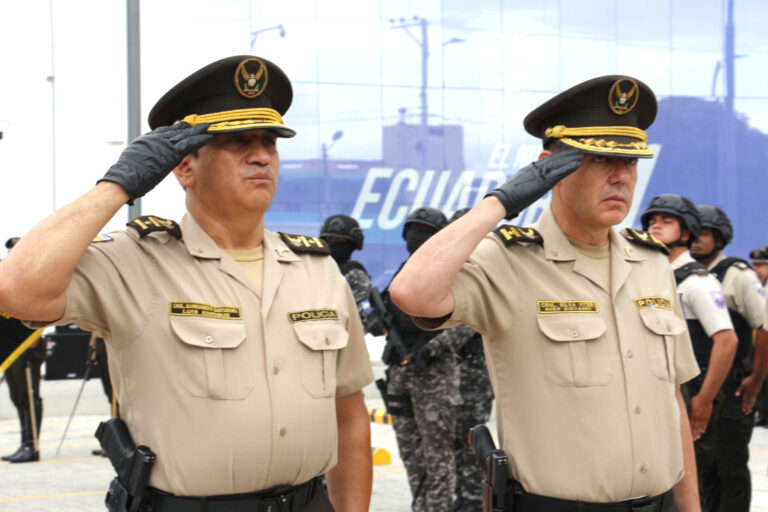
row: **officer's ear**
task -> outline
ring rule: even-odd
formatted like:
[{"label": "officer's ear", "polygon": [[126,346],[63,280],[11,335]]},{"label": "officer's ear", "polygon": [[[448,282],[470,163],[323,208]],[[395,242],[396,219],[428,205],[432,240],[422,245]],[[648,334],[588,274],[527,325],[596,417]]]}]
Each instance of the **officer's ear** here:
[{"label": "officer's ear", "polygon": [[195,177],[193,172],[193,168],[195,159],[194,155],[188,153],[182,160],[172,171],[180,184],[185,190],[195,185]]},{"label": "officer's ear", "polygon": [[540,153],[538,157],[539,161],[540,160],[544,158],[553,154],[553,152],[552,151],[547,149],[543,149]]},{"label": "officer's ear", "polygon": [[691,237],[691,233],[688,229],[682,228],[681,227],[680,240],[683,244],[684,244],[688,245],[689,241],[692,242]]}]

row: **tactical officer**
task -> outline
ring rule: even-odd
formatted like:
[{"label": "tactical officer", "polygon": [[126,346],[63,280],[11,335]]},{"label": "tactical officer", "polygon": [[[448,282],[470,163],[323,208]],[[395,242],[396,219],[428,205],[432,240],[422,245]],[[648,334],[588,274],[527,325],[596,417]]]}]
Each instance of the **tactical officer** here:
[{"label": "tactical officer", "polygon": [[[663,243],[645,232],[611,229],[624,220],[631,206],[637,175],[637,159],[652,157],[645,130],[653,121],[658,107],[652,90],[640,80],[625,76],[606,76],[586,81],[550,99],[525,117],[524,128],[545,143],[540,160],[524,167],[460,218],[429,240],[412,256],[391,285],[392,299],[422,326],[434,328],[466,324],[481,332],[496,397],[501,445],[509,457],[509,477],[504,510],[524,511],[673,510],[675,500],[682,511],[699,510],[691,432],[679,385],[699,374]],[[489,234],[502,218],[511,219],[551,189],[552,203],[532,227],[502,225]]]},{"label": "tactical officer", "polygon": [[[17,410],[21,431],[21,444],[15,452],[0,457],[4,461],[19,463],[39,461],[39,439],[43,410],[43,401],[40,393],[41,367],[46,357],[46,341],[38,339],[8,367],[5,374],[11,400]],[[9,354],[34,332],[17,319],[0,311],[0,344]],[[12,249],[19,240],[18,236],[7,240],[5,245],[8,250]],[[4,361],[6,357],[1,357],[0,362]],[[32,400],[30,403],[30,390],[32,395]]]},{"label": "tactical officer", "polygon": [[[275,233],[265,229],[264,216],[274,196],[279,168],[278,138],[296,135],[282,120],[293,96],[290,81],[279,67],[266,59],[245,55],[215,61],[181,81],[157,102],[148,117],[152,131],[132,142],[94,188],[34,227],[0,266],[0,307],[25,319],[62,324],[72,322],[89,331],[101,333],[109,346],[110,368],[122,416],[136,445],[145,445],[157,454],[142,507],[155,511],[218,510],[324,511],[333,509],[317,478],[325,472],[330,500],[337,510],[367,511],[371,488],[370,425],[361,390],[373,377],[355,302],[322,240],[310,236]],[[127,230],[96,236],[122,205],[147,193],[171,171],[185,190],[187,212],[180,224],[148,215],[129,222]]]},{"label": "tactical officer", "polygon": [[[738,346],[732,367],[722,387],[724,397],[715,431],[716,456],[714,465],[699,486],[705,491],[702,500],[707,510],[749,511],[751,497],[751,478],[748,466],[749,452],[748,446],[754,423],[753,408],[768,369],[768,334],[764,329],[766,317],[766,303],[765,292],[755,273],[742,259],[726,257],[722,249],[731,242],[733,235],[733,226],[724,211],[712,205],[697,205],[703,228],[701,235],[694,243],[691,250],[693,257],[706,266],[709,270],[722,284],[726,302],[738,339]],[[753,347],[753,329],[756,333]]]},{"label": "tactical officer", "polygon": [[[460,388],[461,404],[458,409],[454,441],[456,469],[456,503],[454,508],[455,512],[469,512],[482,510],[482,487],[483,475],[476,461],[476,457],[471,445],[467,441],[468,432],[474,426],[486,423],[490,417],[493,401],[493,392],[483,351],[481,334],[465,324],[444,331],[439,337],[444,339],[458,355],[460,371]],[[469,211],[468,207],[454,212],[448,222],[453,222]]]},{"label": "tactical officer", "polygon": [[[750,259],[754,270],[763,285],[764,289],[768,296],[768,247],[763,246],[750,252]],[[768,382],[765,381],[756,400],[755,405],[756,415],[755,426],[768,426]],[[768,309],[768,299],[766,302]]]},{"label": "tactical officer", "polygon": [[362,250],[364,241],[364,234],[357,221],[352,217],[342,214],[338,214],[328,217],[323,223],[319,237],[327,243],[332,257],[336,262],[340,271],[347,281],[357,304],[359,313],[364,329],[368,331],[368,316],[365,310],[370,294],[371,284],[370,276],[364,266],[359,262],[351,259],[352,252],[356,250]]},{"label": "tactical officer", "polygon": [[695,205],[684,196],[673,194],[662,194],[652,199],[641,216],[642,227],[669,247],[669,259],[673,268],[696,359],[702,373],[696,378],[684,384],[682,390],[689,412],[695,450],[699,483],[708,480],[707,476],[715,467],[715,431],[722,395],[719,390],[731,368],[738,341],[726,307],[725,298],[719,282],[705,267],[690,256],[689,248],[701,232],[701,219]]},{"label": "tactical officer", "polygon": [[[402,354],[396,349],[389,352],[387,376],[388,411],[393,415],[393,424],[400,454],[405,466],[413,499],[411,508],[415,512],[453,511],[455,485],[454,434],[459,393],[459,368],[456,356],[447,340],[441,338],[443,333],[422,330],[389,299],[386,289],[382,296],[408,353]],[[429,238],[447,225],[447,219],[441,211],[430,207],[419,207],[406,218],[402,233],[408,252],[412,254]],[[399,409],[390,408],[392,402],[409,405]]]}]

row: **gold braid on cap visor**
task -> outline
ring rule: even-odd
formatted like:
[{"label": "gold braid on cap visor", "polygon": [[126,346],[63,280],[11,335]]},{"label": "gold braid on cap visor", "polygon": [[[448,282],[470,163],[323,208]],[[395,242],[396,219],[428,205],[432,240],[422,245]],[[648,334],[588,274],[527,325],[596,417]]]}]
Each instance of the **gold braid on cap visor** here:
[{"label": "gold braid on cap visor", "polygon": [[278,112],[270,108],[252,108],[217,112],[206,114],[191,114],[186,116],[181,120],[193,126],[205,123],[209,123],[208,132],[223,131],[238,129],[243,129],[251,127],[256,128],[282,127],[287,130],[293,131],[285,125],[281,116]]},{"label": "gold braid on cap visor", "polygon": [[[626,126],[599,126],[571,128],[562,125],[546,128],[544,135],[547,138],[554,138],[569,146],[582,150],[610,154],[612,153],[626,155],[653,156],[653,151],[646,145],[647,135],[645,131],[636,127]],[[617,136],[638,139],[637,142],[621,142],[614,140],[605,140],[605,136]]]}]

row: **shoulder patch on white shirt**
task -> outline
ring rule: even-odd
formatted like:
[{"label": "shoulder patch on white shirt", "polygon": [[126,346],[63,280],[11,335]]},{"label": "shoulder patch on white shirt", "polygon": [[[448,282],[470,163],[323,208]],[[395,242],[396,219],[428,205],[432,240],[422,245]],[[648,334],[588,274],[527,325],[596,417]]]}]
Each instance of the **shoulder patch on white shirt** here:
[{"label": "shoulder patch on white shirt", "polygon": [[726,303],[723,292],[719,291],[709,291],[714,304],[720,309],[726,309]]}]

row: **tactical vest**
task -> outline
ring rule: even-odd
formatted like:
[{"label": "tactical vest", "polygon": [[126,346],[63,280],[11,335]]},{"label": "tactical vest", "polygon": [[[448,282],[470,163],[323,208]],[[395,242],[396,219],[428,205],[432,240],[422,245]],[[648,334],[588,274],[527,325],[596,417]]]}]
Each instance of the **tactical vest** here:
[{"label": "tactical vest", "polygon": [[[707,334],[701,323],[698,319],[686,319],[695,357],[701,371],[701,376],[704,376],[708,367],[713,345],[713,341]],[[707,268],[699,262],[694,261],[680,267],[673,272],[678,286],[686,279],[693,274],[708,274]]]},{"label": "tactical vest", "polygon": [[[751,372],[752,368],[753,346],[753,331],[747,320],[739,313],[729,308],[729,312],[738,340],[737,350],[729,377],[726,382],[733,379],[738,382]],[[712,269],[711,273],[722,283],[728,269],[734,264],[739,265],[741,269],[750,266],[747,262],[739,258],[734,257],[730,257],[723,260]]]}]

